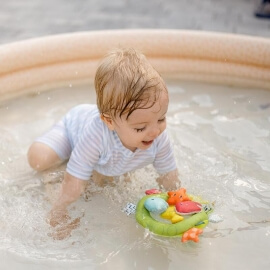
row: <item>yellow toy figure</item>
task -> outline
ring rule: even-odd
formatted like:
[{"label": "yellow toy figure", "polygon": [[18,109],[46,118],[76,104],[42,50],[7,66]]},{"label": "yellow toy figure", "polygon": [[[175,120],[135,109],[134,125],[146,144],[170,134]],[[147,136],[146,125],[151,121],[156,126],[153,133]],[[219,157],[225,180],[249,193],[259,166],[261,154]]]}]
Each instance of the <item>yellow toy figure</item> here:
[{"label": "yellow toy figure", "polygon": [[162,218],[170,220],[173,224],[179,222],[183,220],[184,218],[176,213],[175,210],[175,206],[169,206],[165,212],[164,212],[160,215]]}]

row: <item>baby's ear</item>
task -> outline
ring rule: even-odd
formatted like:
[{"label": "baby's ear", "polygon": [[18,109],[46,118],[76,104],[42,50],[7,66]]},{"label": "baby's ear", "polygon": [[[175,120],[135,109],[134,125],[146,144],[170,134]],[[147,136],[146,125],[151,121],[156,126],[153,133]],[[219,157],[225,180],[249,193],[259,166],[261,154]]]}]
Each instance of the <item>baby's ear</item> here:
[{"label": "baby's ear", "polygon": [[114,127],[112,118],[108,115],[101,114],[100,117],[103,122],[107,125],[110,130],[114,130]]}]

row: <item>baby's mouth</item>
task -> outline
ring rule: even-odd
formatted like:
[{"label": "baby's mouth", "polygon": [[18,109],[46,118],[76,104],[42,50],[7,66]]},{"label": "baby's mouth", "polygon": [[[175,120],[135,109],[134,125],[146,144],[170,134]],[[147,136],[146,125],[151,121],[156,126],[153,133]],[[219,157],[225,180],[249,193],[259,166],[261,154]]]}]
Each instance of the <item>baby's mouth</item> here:
[{"label": "baby's mouth", "polygon": [[153,142],[153,140],[149,141],[142,141],[142,143],[146,146],[151,145]]}]

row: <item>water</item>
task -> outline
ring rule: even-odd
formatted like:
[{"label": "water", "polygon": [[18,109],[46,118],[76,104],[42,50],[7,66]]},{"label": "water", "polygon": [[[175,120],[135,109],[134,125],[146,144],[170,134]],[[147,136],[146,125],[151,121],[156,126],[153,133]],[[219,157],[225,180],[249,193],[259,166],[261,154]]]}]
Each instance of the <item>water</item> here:
[{"label": "water", "polygon": [[84,196],[70,208],[72,219],[80,217],[80,226],[72,232],[70,237],[61,241],[54,239],[55,229],[50,228],[46,221],[51,204],[57,195],[64,170],[64,166],[45,173],[37,173],[32,171],[27,164],[26,156],[27,148],[35,137],[43,133],[69,109],[76,104],[95,101],[92,85],[78,86],[71,85],[51,91],[33,94],[17,100],[2,102],[0,107],[0,255],[3,269],[45,269],[49,268],[64,269],[110,269],[114,267],[121,269],[175,269],[180,266],[189,269],[207,268],[212,269],[269,269],[270,227],[270,92],[258,89],[243,89],[220,86],[169,81],[170,105],[168,116],[168,129],[173,141],[182,184],[189,192],[215,202],[215,211],[224,221],[220,223],[210,223],[200,238],[200,244],[191,243],[182,244],[179,238],[165,238],[153,235],[136,223],[133,216],[127,216],[121,211],[128,202],[136,203],[147,189],[157,187],[155,181],[156,174],[151,166],[108,183],[103,187],[90,183]]}]

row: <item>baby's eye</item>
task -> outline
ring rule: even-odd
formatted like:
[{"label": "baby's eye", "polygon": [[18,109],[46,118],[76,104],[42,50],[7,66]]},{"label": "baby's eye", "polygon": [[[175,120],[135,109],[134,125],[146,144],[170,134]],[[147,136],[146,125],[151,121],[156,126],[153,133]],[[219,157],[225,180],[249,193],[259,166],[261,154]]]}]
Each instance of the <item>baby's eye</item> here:
[{"label": "baby's eye", "polygon": [[137,132],[141,132],[146,128],[144,127],[139,129],[135,128],[136,133]]},{"label": "baby's eye", "polygon": [[163,118],[157,121],[160,122],[164,122],[166,119],[166,117]]}]

